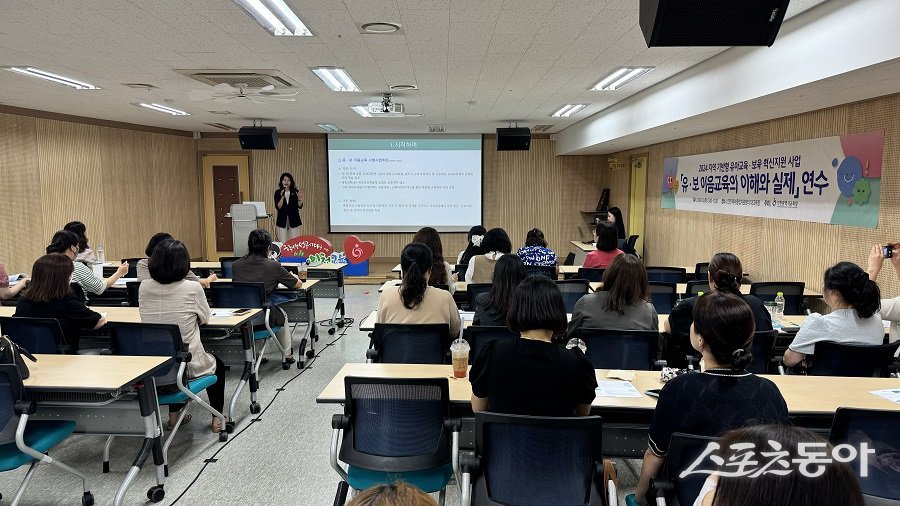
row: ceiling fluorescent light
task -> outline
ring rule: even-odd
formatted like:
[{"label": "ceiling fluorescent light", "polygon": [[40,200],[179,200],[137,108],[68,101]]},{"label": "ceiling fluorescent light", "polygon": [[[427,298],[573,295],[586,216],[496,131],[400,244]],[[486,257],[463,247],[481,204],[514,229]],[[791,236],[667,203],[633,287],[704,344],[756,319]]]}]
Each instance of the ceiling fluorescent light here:
[{"label": "ceiling fluorescent light", "polygon": [[63,76],[52,73],[33,67],[5,67],[6,70],[27,76],[34,77],[65,85],[80,90],[99,90],[100,88],[91,84],[79,81]]},{"label": "ceiling fluorescent light", "polygon": [[333,91],[352,92],[357,92],[361,91],[360,89],[350,76],[343,68],[331,67],[319,67],[310,69],[323,81],[327,87]]},{"label": "ceiling fluorescent light", "polygon": [[293,11],[281,0],[233,0],[243,8],[260,24],[275,36],[314,36],[311,32]]},{"label": "ceiling fluorescent light", "polygon": [[356,106],[351,106],[351,109],[359,115],[363,117],[372,117],[372,114],[368,111],[368,107],[363,105],[360,105]]},{"label": "ceiling fluorescent light", "polygon": [[652,70],[655,67],[621,67],[595,85],[591,90],[605,90],[610,91],[618,89],[628,83]]},{"label": "ceiling fluorescent light", "polygon": [[575,114],[585,108],[588,104],[568,104],[563,106],[551,114],[551,117],[569,117]]},{"label": "ceiling fluorescent light", "polygon": [[189,113],[162,105],[154,103],[139,103],[138,106],[175,116],[185,116],[190,115]]},{"label": "ceiling fluorescent light", "polygon": [[316,124],[316,126],[326,131],[331,132],[342,132],[343,130],[336,126],[332,124]]}]

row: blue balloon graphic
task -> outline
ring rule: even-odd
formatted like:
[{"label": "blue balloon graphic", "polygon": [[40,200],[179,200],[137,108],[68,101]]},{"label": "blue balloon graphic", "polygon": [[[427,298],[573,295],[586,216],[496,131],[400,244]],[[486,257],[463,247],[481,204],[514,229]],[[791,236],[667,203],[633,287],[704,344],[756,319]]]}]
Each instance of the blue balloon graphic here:
[{"label": "blue balloon graphic", "polygon": [[855,157],[850,157],[844,158],[837,170],[838,182],[839,188],[843,196],[850,197],[854,196],[854,186],[862,177],[862,166],[860,161]]}]

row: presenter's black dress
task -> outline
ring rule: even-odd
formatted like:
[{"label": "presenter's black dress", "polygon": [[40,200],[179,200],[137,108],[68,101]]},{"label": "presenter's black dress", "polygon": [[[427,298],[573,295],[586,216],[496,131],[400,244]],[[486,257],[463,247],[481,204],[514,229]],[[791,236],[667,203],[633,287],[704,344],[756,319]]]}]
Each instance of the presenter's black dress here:
[{"label": "presenter's black dress", "polygon": [[298,193],[293,190],[290,194],[286,204],[280,208],[277,207],[282,198],[281,189],[275,191],[274,197],[275,207],[277,212],[276,221],[276,226],[282,228],[295,228],[302,225],[299,210],[304,206],[299,201]]}]

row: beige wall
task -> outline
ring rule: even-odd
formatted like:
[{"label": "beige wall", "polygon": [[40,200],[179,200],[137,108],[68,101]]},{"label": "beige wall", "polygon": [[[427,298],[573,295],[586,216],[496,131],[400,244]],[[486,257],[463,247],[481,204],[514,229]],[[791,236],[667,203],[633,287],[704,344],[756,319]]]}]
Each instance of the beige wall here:
[{"label": "beige wall", "polygon": [[[484,142],[484,225],[488,227],[501,226],[510,234],[514,247],[521,245],[528,230],[534,227],[541,228],[553,248],[562,256],[572,249],[568,241],[579,237],[578,226],[588,235],[587,221],[578,210],[593,209],[609,174],[604,156],[554,156],[553,142],[548,138],[534,138],[528,152],[497,152],[494,139],[487,137]],[[302,214],[302,233],[326,236],[340,251],[346,234],[328,234],[327,153],[325,135],[282,136],[275,151],[252,151],[251,156],[251,191],[253,199],[265,201],[271,213],[275,204],[271,201],[280,173],[287,171],[293,174],[298,185],[305,190],[306,199]],[[398,257],[402,247],[412,239],[412,233],[381,234],[359,233],[362,239],[375,241],[377,258]],[[199,141],[199,151],[211,153],[240,150],[237,138],[204,138]],[[466,243],[466,233],[456,234],[441,234],[446,256],[453,259]]]},{"label": "beige wall", "polygon": [[32,262],[42,254],[53,233],[70,220],[85,221],[92,247],[103,241],[110,259],[141,256],[151,233],[164,230],[183,240],[191,251],[200,253],[200,213],[195,142],[188,134],[174,135],[53,119],[0,113],[0,182],[3,196],[0,200],[0,260],[13,272],[30,270]]},{"label": "beige wall", "polygon": [[[626,158],[631,153],[649,152],[645,255],[647,263],[653,265],[679,265],[707,261],[716,251],[732,251],[740,257],[746,269],[754,280],[801,280],[815,290],[821,290],[823,270],[840,260],[854,261],[864,267],[870,247],[875,242],[900,242],[900,107],[900,95],[888,96],[659,144],[612,155]],[[730,216],[659,208],[663,158],[689,155],[876,130],[885,131],[885,145],[878,228],[874,229],[773,219]],[[900,286],[891,268],[887,264],[878,281],[885,296],[900,295]],[[627,194],[628,180],[613,182],[613,194]]]}]

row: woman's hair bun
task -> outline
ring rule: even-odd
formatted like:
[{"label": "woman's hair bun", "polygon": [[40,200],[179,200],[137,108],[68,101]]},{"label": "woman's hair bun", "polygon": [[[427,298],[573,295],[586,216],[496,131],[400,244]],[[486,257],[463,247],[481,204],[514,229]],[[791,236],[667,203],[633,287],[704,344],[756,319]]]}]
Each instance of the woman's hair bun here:
[{"label": "woman's hair bun", "polygon": [[732,368],[738,370],[745,369],[749,365],[752,360],[752,355],[749,351],[742,348],[738,348],[732,352],[731,360],[732,362]]}]

